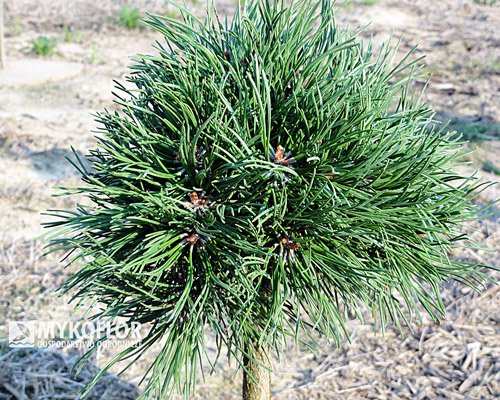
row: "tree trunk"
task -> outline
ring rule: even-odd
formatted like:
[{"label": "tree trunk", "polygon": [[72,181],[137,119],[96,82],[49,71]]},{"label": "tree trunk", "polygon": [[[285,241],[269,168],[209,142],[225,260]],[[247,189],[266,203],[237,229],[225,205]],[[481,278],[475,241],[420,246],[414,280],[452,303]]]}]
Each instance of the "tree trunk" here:
[{"label": "tree trunk", "polygon": [[6,68],[6,60],[4,42],[4,28],[3,7],[3,0],[0,0],[0,68]]},{"label": "tree trunk", "polygon": [[254,360],[259,362],[261,365],[257,364],[248,358],[245,358],[244,365],[246,369],[243,376],[243,385],[242,396],[243,400],[271,400],[271,376],[270,371],[262,366],[270,367],[267,352],[256,343],[255,342],[253,352],[250,354]]}]

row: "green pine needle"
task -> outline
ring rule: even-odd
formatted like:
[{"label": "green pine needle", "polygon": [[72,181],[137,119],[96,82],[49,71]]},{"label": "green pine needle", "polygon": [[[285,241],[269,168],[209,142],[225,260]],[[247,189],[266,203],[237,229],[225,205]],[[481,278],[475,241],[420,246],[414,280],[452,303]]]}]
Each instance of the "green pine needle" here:
[{"label": "green pine needle", "polygon": [[[85,186],[61,189],[64,196],[83,192],[94,205],[78,205],[75,211],[54,211],[48,251],[65,250],[67,263],[79,263],[81,268],[61,289],[81,301],[98,302],[101,306],[95,318],[124,317],[130,322],[150,323],[150,332],[141,342],[117,355],[84,390],[86,394],[104,372],[121,359],[133,361],[162,338],[165,344],[151,367],[149,381],[140,399],[165,399],[177,390],[188,397],[194,389],[197,371],[207,358],[203,336],[209,331],[216,336],[219,353],[224,350],[242,366],[246,348],[255,340],[281,353],[287,335],[315,350],[316,334],[324,335],[340,345],[349,334],[345,324],[346,309],[361,317],[360,304],[370,308],[378,324],[410,324],[423,307],[436,321],[446,311],[439,295],[442,283],[452,278],[478,289],[485,278],[482,267],[449,259],[449,252],[458,240],[468,239],[458,229],[465,222],[477,218],[480,210],[469,203],[484,184],[475,177],[460,177],[452,168],[460,162],[461,144],[454,134],[432,129],[432,110],[420,102],[421,93],[412,93],[412,84],[420,75],[420,60],[395,62],[396,48],[387,43],[375,57],[371,45],[361,46],[355,32],[336,27],[332,1],[299,0],[287,9],[285,1],[255,1],[235,13],[231,23],[221,21],[213,7],[203,22],[181,6],[182,21],[151,14],[144,23],[166,36],[166,43],[157,43],[158,56],[137,55],[129,79],[135,90],[118,85],[117,103],[123,106],[121,113],[99,112],[99,146],[87,156],[94,168],[86,170],[82,161],[76,164]],[[97,346],[81,358],[79,366],[88,359]]]}]

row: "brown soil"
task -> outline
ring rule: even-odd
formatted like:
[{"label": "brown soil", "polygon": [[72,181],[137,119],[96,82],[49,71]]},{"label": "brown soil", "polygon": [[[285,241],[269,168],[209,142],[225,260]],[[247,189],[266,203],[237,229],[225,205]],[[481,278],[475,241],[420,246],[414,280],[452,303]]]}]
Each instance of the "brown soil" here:
[{"label": "brown soil", "polygon": [[[82,73],[68,79],[38,86],[0,89],[0,159],[3,167],[0,173],[0,221],[3,231],[0,235],[0,339],[7,336],[8,320],[78,319],[67,302],[70,296],[57,297],[53,292],[77,267],[65,268],[54,255],[40,260],[41,243],[34,240],[43,231],[39,224],[48,218],[39,214],[49,208],[71,209],[75,199],[52,197],[53,187],[78,184],[78,176],[64,158],[73,157],[70,146],[81,156],[96,145],[91,131],[95,126],[91,112],[116,108],[112,101],[113,79],[124,81],[130,54],[155,52],[151,45],[160,36],[150,30],[128,31],[113,24],[121,8],[113,1],[6,0],[7,53],[10,60],[31,60],[29,41],[41,35],[58,38],[61,42],[50,60],[81,63]],[[455,283],[445,283],[442,294],[449,313],[439,326],[424,315],[412,324],[413,330],[388,328],[384,335],[374,335],[370,318],[365,325],[351,320],[352,343],[336,349],[326,343],[323,351],[316,355],[291,347],[285,363],[274,362],[273,399],[500,399],[500,290],[491,283],[481,295]],[[338,25],[354,27],[373,21],[362,33],[363,38],[372,34],[377,47],[393,32],[396,38],[403,34],[400,51],[401,56],[418,43],[417,57],[426,54],[425,71],[434,73],[425,95],[437,111],[437,118],[452,121],[451,126],[478,140],[473,145],[479,149],[469,157],[471,164],[461,168],[465,174],[478,169],[478,175],[496,183],[500,178],[491,169],[500,170],[500,7],[478,4],[472,0],[410,1],[383,0],[373,6],[354,0],[338,13]],[[106,351],[87,365],[78,379],[68,370],[76,355],[75,351],[15,350],[0,344],[0,399],[77,399],[76,392],[114,352]],[[471,235],[485,250],[456,250],[454,257],[485,263],[499,268],[500,221],[498,215],[473,223]],[[91,394],[90,399],[133,399],[140,390],[135,387],[155,355],[151,352],[119,378],[108,374]],[[234,378],[234,367],[221,360],[217,374],[198,385],[196,399],[234,399],[240,397],[241,373]],[[157,12],[172,12],[162,0],[136,0],[123,3]],[[478,203],[487,204],[500,198],[498,185],[487,189],[478,197]],[[70,26],[75,41],[64,42],[63,26]],[[233,10],[235,3],[224,1],[217,3],[222,12]],[[202,4],[189,4],[198,14],[203,15]],[[492,280],[499,282],[500,272],[489,271]]]}]

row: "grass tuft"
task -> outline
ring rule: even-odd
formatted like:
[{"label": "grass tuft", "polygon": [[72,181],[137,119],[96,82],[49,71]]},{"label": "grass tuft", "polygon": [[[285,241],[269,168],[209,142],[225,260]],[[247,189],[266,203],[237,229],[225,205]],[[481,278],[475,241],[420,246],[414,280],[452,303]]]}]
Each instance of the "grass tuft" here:
[{"label": "grass tuft", "polygon": [[121,13],[118,24],[128,29],[136,29],[139,25],[141,17],[140,14],[140,10],[137,8],[131,8],[124,5],[121,9]]},{"label": "grass tuft", "polygon": [[52,55],[57,46],[57,40],[45,36],[41,36],[31,41],[32,47],[32,51],[37,54],[41,56],[48,56]]}]

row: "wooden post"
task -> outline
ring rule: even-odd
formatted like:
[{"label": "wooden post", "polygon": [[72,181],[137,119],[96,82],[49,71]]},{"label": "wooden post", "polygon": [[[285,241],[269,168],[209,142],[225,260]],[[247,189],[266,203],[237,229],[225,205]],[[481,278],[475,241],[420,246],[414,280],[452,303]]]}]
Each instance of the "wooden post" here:
[{"label": "wooden post", "polygon": [[246,369],[243,376],[243,385],[242,396],[243,400],[271,400],[271,375],[269,370],[263,367],[262,365],[270,367],[267,352],[257,344],[254,344],[253,352],[250,354],[254,360],[259,362],[261,365],[254,362],[248,358],[245,359],[244,365]]},{"label": "wooden post", "polygon": [[3,4],[3,0],[0,0],[0,68],[6,68],[5,44],[4,37],[4,29]]}]

